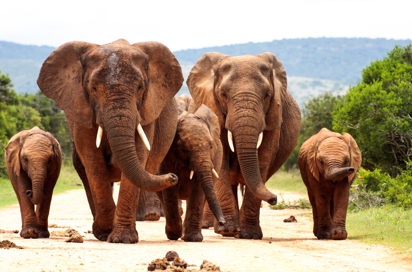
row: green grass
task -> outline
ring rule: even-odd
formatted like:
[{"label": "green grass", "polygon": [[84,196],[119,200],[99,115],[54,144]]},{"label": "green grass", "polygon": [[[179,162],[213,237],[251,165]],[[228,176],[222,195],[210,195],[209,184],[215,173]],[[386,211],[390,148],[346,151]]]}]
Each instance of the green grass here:
[{"label": "green grass", "polygon": [[406,253],[412,257],[412,209],[405,210],[399,207],[395,207],[391,205],[387,205],[377,208],[371,208],[355,212],[349,212],[347,216],[347,229],[349,238],[373,244],[379,244],[391,247],[395,250]]},{"label": "green grass", "polygon": [[[400,253],[405,253],[409,256],[412,256],[412,209],[405,209],[390,205],[386,205],[378,208],[371,208],[358,211],[348,211],[346,223],[349,239],[357,240],[364,243],[377,244],[387,246]],[[302,181],[298,171],[287,172],[283,171],[278,171],[266,184],[270,189],[286,191],[307,194],[306,187]],[[296,206],[304,206],[299,200],[298,203],[278,203],[279,207],[290,208]]]},{"label": "green grass", "polygon": [[[71,164],[64,164],[62,166],[59,178],[54,189],[54,194],[58,194],[72,189],[77,189],[82,188],[82,183],[76,172]],[[0,207],[4,207],[10,205],[18,203],[17,198],[10,181],[8,178],[0,178]]]},{"label": "green grass", "polygon": [[301,178],[300,173],[297,169],[293,171],[288,171],[290,172],[283,171],[279,171],[276,173],[267,181],[266,186],[271,189],[276,190],[286,191],[307,194],[307,191],[305,186]]}]

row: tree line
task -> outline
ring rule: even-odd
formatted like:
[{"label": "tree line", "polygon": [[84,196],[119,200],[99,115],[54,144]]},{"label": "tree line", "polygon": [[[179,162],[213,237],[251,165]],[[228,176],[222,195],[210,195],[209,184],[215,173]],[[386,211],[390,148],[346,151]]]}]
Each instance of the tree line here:
[{"label": "tree line", "polygon": [[[29,129],[35,126],[52,133],[60,143],[66,159],[71,158],[71,142],[64,114],[55,104],[54,102],[45,96],[39,91],[34,94],[17,94],[13,87],[11,80],[8,76],[0,72],[0,150],[4,153],[5,147],[11,137],[19,131]],[[6,171],[3,157],[0,161],[0,176],[6,177]]]},{"label": "tree line", "polygon": [[[354,204],[361,206],[364,200],[370,205],[374,203],[393,203],[406,207],[412,207],[412,164],[411,160],[412,148],[412,44],[403,47],[397,46],[382,59],[371,62],[369,66],[363,69],[361,82],[350,88],[346,94],[341,96],[335,96],[330,93],[325,93],[306,102],[302,109],[303,117],[298,145],[284,166],[287,170],[296,167],[299,148],[304,141],[324,127],[341,133],[348,132],[355,138],[362,152],[363,161],[361,170],[355,183],[353,195],[357,195],[359,202]],[[3,151],[10,137],[22,130],[37,126],[52,133],[59,141],[62,147],[65,160],[71,160],[71,142],[64,114],[54,103],[39,91],[35,94],[18,95],[14,90],[10,78],[0,72],[0,146]],[[4,160],[0,160],[0,175],[5,176]]]},{"label": "tree line", "polygon": [[335,96],[330,93],[326,93],[312,99],[303,105],[301,131],[298,145],[285,165],[286,168],[293,168],[296,164],[298,151],[302,143],[312,135],[316,133],[323,127],[339,132],[348,132],[355,138],[362,152],[362,168],[359,172],[352,194],[358,202],[354,201],[352,205],[365,206],[378,205],[386,203],[391,203],[405,207],[412,207],[412,164],[411,160],[412,150],[412,44],[402,47],[397,46],[382,59],[374,61],[362,71],[362,78],[361,82],[350,88],[344,96]]}]

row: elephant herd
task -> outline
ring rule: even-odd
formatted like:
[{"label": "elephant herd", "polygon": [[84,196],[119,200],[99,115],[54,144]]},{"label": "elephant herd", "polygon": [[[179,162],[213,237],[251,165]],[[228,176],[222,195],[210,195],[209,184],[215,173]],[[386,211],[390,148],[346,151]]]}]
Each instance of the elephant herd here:
[{"label": "elephant herd", "polygon": [[[277,197],[264,184],[283,164],[297,145],[301,120],[300,109],[288,90],[286,72],[280,61],[271,52],[255,55],[231,56],[218,53],[206,53],[194,65],[186,81],[191,96],[175,97],[184,81],[180,65],[171,51],[161,43],[155,42],[128,43],[125,39],[102,45],[78,41],[65,43],[52,52],[42,65],[37,82],[42,92],[51,99],[64,111],[73,144],[72,161],[83,183],[93,218],[92,232],[98,240],[116,243],[137,243],[139,239],[136,227],[136,211],[142,192],[156,192],[161,201],[166,221],[165,232],[169,240],[203,241],[202,227],[214,227],[214,231],[222,235],[246,239],[261,239],[263,235],[259,222],[261,201],[276,205]],[[303,144],[299,154],[298,162],[313,210],[314,234],[319,239],[347,239],[345,225],[349,188],[361,163],[361,152],[350,134],[340,134],[323,129]],[[5,152],[6,167],[19,202],[22,220],[21,236],[25,238],[48,238],[48,217],[53,189],[59,175],[62,157],[59,144],[51,134],[36,127],[19,133],[10,139]],[[112,194],[113,183],[120,181],[118,200],[115,204]],[[242,205],[238,206],[238,185],[245,185]],[[184,222],[179,202],[186,199],[186,208]]]}]

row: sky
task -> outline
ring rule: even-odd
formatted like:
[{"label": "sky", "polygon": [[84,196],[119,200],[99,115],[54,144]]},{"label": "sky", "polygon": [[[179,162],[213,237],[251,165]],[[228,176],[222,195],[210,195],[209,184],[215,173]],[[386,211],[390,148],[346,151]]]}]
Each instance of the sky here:
[{"label": "sky", "polygon": [[109,43],[122,37],[130,42],[153,41],[161,42],[174,51],[179,50],[253,42],[261,42],[293,38],[326,37],[358,37],[400,39],[412,39],[412,2],[408,0],[255,0],[248,1],[242,0],[115,0],[3,0],[0,6],[0,40],[24,44],[58,46],[66,42],[76,40],[102,44]]}]

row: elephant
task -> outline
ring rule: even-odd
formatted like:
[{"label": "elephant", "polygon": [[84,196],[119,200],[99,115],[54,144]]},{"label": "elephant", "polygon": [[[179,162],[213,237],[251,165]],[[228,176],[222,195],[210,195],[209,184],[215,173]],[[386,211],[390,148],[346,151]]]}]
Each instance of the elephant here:
[{"label": "elephant", "polygon": [[346,223],[346,216],[349,198],[349,193],[350,187],[354,180],[362,161],[361,152],[355,140],[350,134],[346,133],[341,134],[331,131],[326,128],[322,128],[318,133],[312,136],[303,143],[300,149],[298,157],[298,163],[303,181],[307,188],[308,194],[312,209],[314,225],[313,230],[314,235],[319,239],[326,239],[343,240],[347,238]]},{"label": "elephant", "polygon": [[[161,172],[175,172],[179,177],[178,184],[161,191],[166,221],[166,234],[169,240],[176,240],[182,237],[182,240],[189,242],[202,242],[203,236],[201,232],[203,208],[206,200],[218,222],[219,226],[224,226],[225,220],[214,190],[214,181],[218,176],[222,161],[222,145],[220,141],[220,128],[217,117],[214,112],[203,104],[194,111],[190,111],[190,103],[191,99],[186,96],[176,98],[179,108],[179,115],[176,135],[169,151],[166,156],[164,161],[161,166]],[[183,237],[182,234],[182,220],[179,211],[179,199],[186,200],[186,210],[183,228]]]},{"label": "elephant", "polygon": [[[215,186],[217,195],[225,217],[226,223],[223,231],[219,231],[215,222],[215,232],[228,236],[245,239],[262,239],[263,235],[259,222],[261,201],[265,201],[272,205],[276,204],[278,197],[265,186],[266,181],[281,167],[296,146],[299,133],[301,116],[299,106],[288,91],[286,73],[284,67],[275,55],[269,52],[253,55],[230,56],[215,52],[204,53],[192,68],[186,82],[197,107],[203,103],[213,110],[218,117],[221,131],[221,140],[223,147],[223,158],[220,176]],[[239,184],[245,184],[245,192],[240,211],[238,205],[237,188]]]},{"label": "elephant", "polygon": [[[84,184],[93,218],[93,234],[98,240],[116,243],[137,243],[139,239],[136,227],[136,203],[140,189],[151,191],[159,191],[176,184],[179,178],[173,173],[158,175],[159,167],[171,145],[175,134],[177,123],[177,109],[173,98],[183,83],[183,77],[180,65],[171,51],[163,44],[156,42],[143,42],[131,44],[123,39],[102,45],[80,41],[67,42],[59,47],[49,55],[42,65],[37,82],[42,92],[54,101],[65,113],[74,147],[74,164]],[[112,191],[113,183],[120,180],[120,185],[117,206],[114,202]]]},{"label": "elephant", "polygon": [[59,143],[52,134],[43,130],[36,126],[28,130],[21,131],[13,136],[9,141],[5,149],[5,161],[6,169],[19,203],[22,222],[22,228],[19,235],[24,238],[47,238],[51,235],[48,230],[48,219],[53,191],[60,173],[62,158],[61,148]]}]

